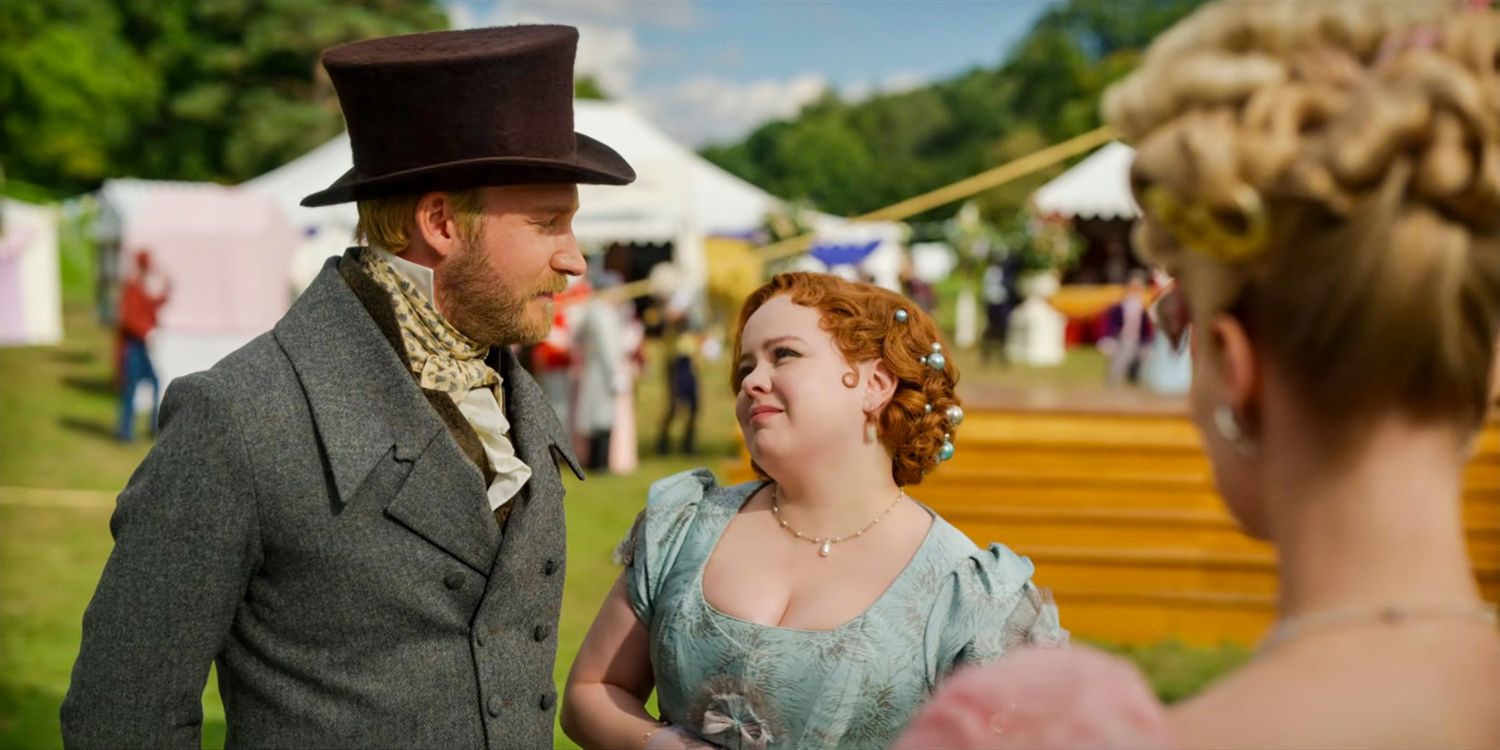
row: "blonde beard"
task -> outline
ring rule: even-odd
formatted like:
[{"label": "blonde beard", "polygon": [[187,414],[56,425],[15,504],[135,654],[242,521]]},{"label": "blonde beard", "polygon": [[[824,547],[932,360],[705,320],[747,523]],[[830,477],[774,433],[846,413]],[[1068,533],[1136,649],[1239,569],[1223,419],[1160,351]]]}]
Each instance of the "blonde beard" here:
[{"label": "blonde beard", "polygon": [[561,274],[543,284],[518,293],[500,283],[501,277],[490,263],[482,248],[482,233],[461,241],[459,252],[444,269],[444,293],[440,296],[454,301],[452,308],[444,313],[454,327],[476,341],[490,345],[527,345],[539,342],[550,332],[552,319],[549,314],[539,321],[528,320],[529,307],[540,292],[560,292],[567,284]]}]

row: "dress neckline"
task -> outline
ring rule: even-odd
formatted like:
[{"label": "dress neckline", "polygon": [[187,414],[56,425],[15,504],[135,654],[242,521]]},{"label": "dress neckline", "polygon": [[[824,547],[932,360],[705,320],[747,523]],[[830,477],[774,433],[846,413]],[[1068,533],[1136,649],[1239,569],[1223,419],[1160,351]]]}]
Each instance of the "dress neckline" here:
[{"label": "dress neckline", "polygon": [[732,506],[732,510],[725,521],[714,530],[711,541],[694,577],[697,598],[703,607],[715,616],[751,627],[766,630],[819,635],[836,633],[855,625],[864,619],[890,596],[915,568],[935,537],[935,530],[942,521],[941,517],[924,504],[914,498],[907,497],[930,516],[931,522],[921,542],[907,562],[881,593],[870,602],[863,610],[836,626],[826,629],[801,628],[755,622],[723,612],[707,600],[703,581],[707,566],[729,525],[755,495],[770,484],[770,480],[763,480]]}]

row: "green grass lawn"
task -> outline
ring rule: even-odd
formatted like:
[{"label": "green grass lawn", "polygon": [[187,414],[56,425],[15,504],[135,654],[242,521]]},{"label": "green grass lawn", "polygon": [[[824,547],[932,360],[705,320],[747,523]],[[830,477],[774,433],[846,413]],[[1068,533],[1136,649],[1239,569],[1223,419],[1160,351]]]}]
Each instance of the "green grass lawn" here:
[{"label": "green grass lawn", "polygon": [[[80,638],[81,617],[110,549],[108,522],[114,496],[148,449],[146,442],[122,446],[112,439],[116,405],[109,381],[109,338],[90,323],[87,311],[75,303],[67,310],[67,341],[58,348],[0,349],[0,573],[0,748],[59,747],[57,712]],[[646,487],[657,478],[700,465],[721,469],[734,452],[734,421],[722,362],[703,368],[704,411],[700,419],[700,456],[657,458],[643,450],[641,469],[633,476],[598,476],[568,485],[568,576],[564,597],[556,677],[560,685],[600,602],[619,571],[609,557],[643,503]],[[1200,650],[1168,643],[1120,650],[1143,666],[1164,698],[1180,699],[1246,657],[1240,648]],[[661,400],[661,381],[654,371],[642,380],[639,397],[642,445],[653,444]],[[222,747],[224,724],[214,680],[210,679],[204,698],[206,747]],[[1097,364],[1086,359],[1070,366],[1079,378],[1089,377]],[[573,747],[559,732],[559,747]],[[968,377],[993,375],[970,369]]]}]

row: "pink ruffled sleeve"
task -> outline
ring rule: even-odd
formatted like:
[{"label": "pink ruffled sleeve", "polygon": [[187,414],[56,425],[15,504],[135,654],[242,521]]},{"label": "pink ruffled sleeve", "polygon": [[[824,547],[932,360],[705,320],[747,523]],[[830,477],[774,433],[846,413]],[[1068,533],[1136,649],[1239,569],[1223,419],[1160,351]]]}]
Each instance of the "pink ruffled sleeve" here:
[{"label": "pink ruffled sleeve", "polygon": [[1065,649],[1026,648],[989,665],[961,668],[946,680],[901,736],[892,750],[952,749],[1121,750],[1128,748],[1176,748],[1164,709],[1139,672],[1128,662],[1093,649],[1077,646]]}]

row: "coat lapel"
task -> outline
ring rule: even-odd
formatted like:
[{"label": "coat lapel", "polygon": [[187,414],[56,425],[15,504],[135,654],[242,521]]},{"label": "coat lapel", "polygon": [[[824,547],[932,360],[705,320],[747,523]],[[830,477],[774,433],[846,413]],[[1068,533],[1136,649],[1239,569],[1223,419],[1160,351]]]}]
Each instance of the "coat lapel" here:
[{"label": "coat lapel", "polygon": [[543,390],[510,352],[501,348],[497,370],[505,383],[507,418],[512,428],[512,439],[516,446],[517,454],[533,471],[533,479],[528,485],[536,481],[536,474],[544,467],[556,463],[552,454],[558,454],[578,479],[585,480],[585,474],[568,438]]},{"label": "coat lapel", "polygon": [[386,458],[412,463],[410,474],[385,508],[388,516],[477,570],[487,573],[499,543],[499,530],[486,504],[483,478],[477,468],[462,454],[388,339],[338,271],[340,262],[353,262],[347,253],[342,260],[333,258],[272,332],[301,381],[341,504],[349,502],[369,474]]}]

